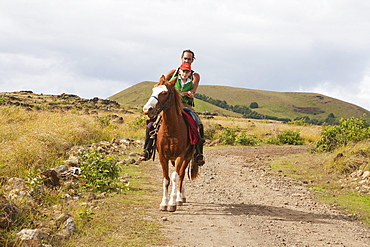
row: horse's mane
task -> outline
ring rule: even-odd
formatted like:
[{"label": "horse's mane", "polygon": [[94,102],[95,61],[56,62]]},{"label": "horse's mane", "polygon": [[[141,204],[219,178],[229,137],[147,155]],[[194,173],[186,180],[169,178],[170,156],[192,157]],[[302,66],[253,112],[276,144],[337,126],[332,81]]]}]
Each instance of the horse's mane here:
[{"label": "horse's mane", "polygon": [[182,115],[182,111],[184,107],[182,101],[182,97],[180,93],[175,87],[176,79],[172,79],[171,81],[167,81],[163,75],[162,76],[159,82],[154,86],[165,85],[170,93],[171,89],[170,87],[172,87],[174,93],[173,98],[176,109],[179,115]]}]

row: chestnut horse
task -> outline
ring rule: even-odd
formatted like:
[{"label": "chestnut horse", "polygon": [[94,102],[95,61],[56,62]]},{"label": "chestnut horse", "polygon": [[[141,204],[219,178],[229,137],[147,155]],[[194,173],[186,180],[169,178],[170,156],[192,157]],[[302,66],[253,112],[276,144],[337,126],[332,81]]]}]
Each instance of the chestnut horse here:
[{"label": "chestnut horse", "polygon": [[[183,182],[188,164],[192,160],[190,171],[192,181],[198,176],[198,165],[195,164],[194,159],[195,146],[190,144],[187,126],[182,114],[183,105],[180,93],[174,88],[175,80],[168,82],[163,75],[152,90],[152,94],[147,103],[144,105],[143,110],[150,118],[156,118],[161,112],[162,116],[160,127],[157,133],[156,142],[156,146],[160,163],[162,167],[163,181],[163,197],[160,206],[161,211],[168,211],[172,212],[176,211],[176,206],[186,202],[186,199],[184,191]],[[169,172],[169,160],[175,168],[170,177]],[[168,197],[168,190],[171,180],[173,189]]]}]

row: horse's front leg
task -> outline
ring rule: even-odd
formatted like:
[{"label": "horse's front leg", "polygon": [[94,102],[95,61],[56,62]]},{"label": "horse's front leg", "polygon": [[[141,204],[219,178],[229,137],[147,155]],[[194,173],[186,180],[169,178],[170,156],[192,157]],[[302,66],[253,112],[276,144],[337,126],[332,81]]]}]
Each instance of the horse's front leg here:
[{"label": "horse's front leg", "polygon": [[160,210],[163,211],[167,211],[169,197],[168,199],[168,188],[170,183],[170,179],[168,174],[169,172],[168,164],[168,160],[164,159],[163,157],[159,157],[162,168],[162,173],[163,179],[162,183],[163,189],[163,194],[162,201],[160,205]]},{"label": "horse's front leg", "polygon": [[163,177],[163,194],[162,201],[160,205],[160,211],[167,211],[168,201],[169,197],[168,199],[168,187],[170,183],[170,180],[165,177]]},{"label": "horse's front leg", "polygon": [[178,175],[177,171],[174,171],[171,175],[172,188],[170,196],[170,199],[168,203],[168,211],[172,212],[176,211],[176,207],[177,191],[179,179],[179,175]]}]

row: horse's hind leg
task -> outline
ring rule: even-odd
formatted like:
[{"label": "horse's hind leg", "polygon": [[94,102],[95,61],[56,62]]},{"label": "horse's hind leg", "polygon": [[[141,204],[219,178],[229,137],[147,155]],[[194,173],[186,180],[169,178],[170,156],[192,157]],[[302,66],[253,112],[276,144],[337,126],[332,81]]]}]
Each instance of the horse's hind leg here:
[{"label": "horse's hind leg", "polygon": [[177,201],[176,202],[178,206],[180,206],[184,203],[186,203],[185,188],[184,184],[182,184],[181,189],[181,191],[178,191]]},{"label": "horse's hind leg", "polygon": [[179,176],[177,172],[175,171],[174,171],[171,176],[172,188],[172,189],[169,202],[168,203],[168,211],[172,212],[176,211],[176,206],[177,206],[176,202],[177,196],[177,191],[179,179]]},{"label": "horse's hind leg", "polygon": [[184,203],[186,203],[185,188],[184,184],[183,184],[186,173],[186,169],[188,165],[189,161],[188,160],[184,160],[182,164],[180,170],[178,187],[177,192],[177,197],[176,202],[178,206],[180,206]]},{"label": "horse's hind leg", "polygon": [[184,174],[181,174],[179,180],[177,192],[177,196],[176,203],[179,207],[180,206],[184,203],[186,203],[185,188],[184,183],[183,185],[184,177],[185,177]]}]

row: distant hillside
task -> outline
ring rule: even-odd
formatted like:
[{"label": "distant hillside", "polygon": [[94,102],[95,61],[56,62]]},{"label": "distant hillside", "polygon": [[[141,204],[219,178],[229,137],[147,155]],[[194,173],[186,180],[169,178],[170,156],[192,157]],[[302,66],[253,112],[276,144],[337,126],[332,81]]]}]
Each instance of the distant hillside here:
[{"label": "distant hillside", "polygon": [[79,111],[83,111],[87,113],[95,112],[99,110],[106,111],[118,111],[122,112],[127,111],[120,107],[120,103],[107,99],[100,99],[96,97],[92,99],[83,99],[76,95],[72,94],[49,95],[43,94],[36,94],[31,91],[21,91],[19,92],[0,92],[0,105],[19,106],[26,108],[29,110],[50,110],[67,111],[72,110]]},{"label": "distant hillside", "polygon": [[[127,105],[131,106],[142,107],[148,100],[151,94],[153,86],[157,83],[154,82],[146,81],[139,83],[128,88],[108,98],[111,100],[113,100],[123,105]],[[241,117],[243,115],[236,113],[232,112],[202,101],[195,99],[195,110],[199,112],[209,112],[216,113],[220,115],[233,116],[237,117]]]},{"label": "distant hillside", "polygon": [[[360,118],[365,112],[369,121],[370,117],[370,112],[358,106],[333,98],[324,95],[313,93],[279,92],[268,91],[222,86],[199,85],[197,93],[202,94],[217,100],[225,101],[230,105],[244,105],[249,107],[252,102],[257,102],[258,108],[252,110],[262,114],[282,118],[288,118],[293,119],[307,116],[311,119],[315,119],[322,120],[327,118],[329,114],[333,114],[337,119],[344,118],[348,118],[352,116]],[[143,106],[146,102],[151,94],[151,90],[155,83],[146,81],[139,83],[108,98],[124,105]],[[199,100],[195,101],[197,112],[203,112],[207,111],[232,116],[241,116],[241,114],[234,113]]]}]

